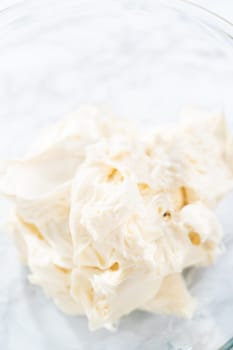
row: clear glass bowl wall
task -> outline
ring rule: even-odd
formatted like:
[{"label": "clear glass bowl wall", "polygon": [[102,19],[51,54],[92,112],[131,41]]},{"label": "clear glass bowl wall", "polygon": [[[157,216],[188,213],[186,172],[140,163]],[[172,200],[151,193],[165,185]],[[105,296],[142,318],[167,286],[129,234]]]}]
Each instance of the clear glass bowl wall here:
[{"label": "clear glass bowl wall", "polygon": [[[233,73],[231,50],[233,43],[230,34],[222,29],[219,19],[200,9],[179,1],[170,2],[172,6],[162,1],[80,1],[42,1],[38,2],[34,1],[24,1],[1,12],[0,53],[0,156],[14,156],[23,152],[41,129],[46,125],[77,109],[81,104],[96,104],[107,105],[118,115],[149,126],[171,121],[176,123],[181,109],[191,106],[223,111],[226,115],[229,124],[233,127],[233,101],[232,97]],[[233,299],[223,286],[228,281],[227,274],[233,265],[228,253],[233,250],[232,243],[219,265],[208,271],[194,272],[194,282],[190,283],[193,292],[200,300],[200,307],[193,321],[177,321],[164,317],[158,317],[137,312],[123,320],[119,332],[111,337],[122,341],[121,349],[133,349],[132,345],[137,337],[141,337],[143,349],[151,349],[152,343],[155,349],[167,349],[173,343],[183,349],[198,349],[213,350],[227,340],[231,335],[233,319]],[[100,344],[103,333],[89,334],[86,328],[85,320],[81,318],[67,321],[66,328],[71,324],[76,334],[70,334],[73,343],[77,336],[79,344],[87,344],[85,349],[92,349],[93,344]],[[230,226],[233,222],[225,209],[233,203],[230,197],[218,210],[226,232],[226,242],[230,241]],[[55,308],[51,311],[59,319],[66,317],[58,313]],[[45,324],[49,322],[45,307],[43,317]],[[51,335],[50,344],[57,344]],[[108,334],[104,350],[108,349]],[[64,339],[59,335],[60,343]],[[228,297],[228,304],[224,303]],[[66,341],[70,338],[66,334]]]}]

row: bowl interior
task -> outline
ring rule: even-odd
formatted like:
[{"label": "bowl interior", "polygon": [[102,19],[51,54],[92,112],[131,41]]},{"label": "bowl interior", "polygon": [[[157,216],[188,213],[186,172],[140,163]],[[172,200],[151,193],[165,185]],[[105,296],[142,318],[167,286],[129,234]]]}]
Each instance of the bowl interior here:
[{"label": "bowl interior", "polygon": [[[231,60],[228,56],[225,42],[216,40],[210,27],[204,27],[190,15],[162,5],[157,1],[134,2],[128,1],[114,2],[103,2],[104,11],[93,1],[88,0],[80,5],[73,1],[67,3],[58,1],[57,6],[51,1],[39,5],[33,2],[21,6],[9,12],[0,41],[1,54],[0,61],[0,96],[1,106],[0,117],[12,137],[21,138],[22,149],[33,138],[40,128],[85,104],[98,104],[110,107],[116,115],[141,121],[145,124],[151,123],[155,124],[168,121],[177,121],[181,109],[191,106],[198,106],[214,110],[220,110],[228,113],[232,106],[231,92],[233,77]],[[1,150],[1,154],[20,152],[19,145],[16,150],[10,141],[5,140]],[[5,139],[5,131],[0,135]],[[25,133],[25,128],[31,131]]]}]

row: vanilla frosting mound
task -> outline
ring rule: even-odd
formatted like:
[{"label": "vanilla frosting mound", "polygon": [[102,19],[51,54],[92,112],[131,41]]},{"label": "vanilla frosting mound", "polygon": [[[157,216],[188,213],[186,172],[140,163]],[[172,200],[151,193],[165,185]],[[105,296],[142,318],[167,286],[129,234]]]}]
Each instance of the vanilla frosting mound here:
[{"label": "vanilla frosting mound", "polygon": [[228,133],[222,116],[193,110],[186,113],[184,122],[177,126],[171,126],[148,131],[135,127],[123,120],[115,119],[106,111],[93,107],[83,107],[78,112],[44,133],[28,155],[22,159],[6,161],[1,168],[1,191],[14,203],[14,211],[10,220],[11,231],[22,260],[29,266],[30,272],[29,278],[32,283],[41,286],[47,295],[51,297],[60,309],[69,314],[86,314],[91,329],[114,327],[122,316],[137,308],[159,313],[173,314],[190,317],[195,309],[195,302],[186,287],[182,274],[184,269],[191,266],[206,266],[213,262],[218,254],[222,232],[213,210],[218,201],[233,187],[233,168],[232,139]]}]

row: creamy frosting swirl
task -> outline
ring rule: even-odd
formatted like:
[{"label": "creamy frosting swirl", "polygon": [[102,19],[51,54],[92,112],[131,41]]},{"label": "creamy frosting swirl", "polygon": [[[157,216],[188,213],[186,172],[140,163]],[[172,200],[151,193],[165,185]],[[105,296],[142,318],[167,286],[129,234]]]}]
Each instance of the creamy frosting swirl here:
[{"label": "creamy frosting swirl", "polygon": [[30,272],[29,278],[32,283],[41,286],[47,295],[53,298],[60,309],[69,314],[87,314],[91,330],[102,327],[110,328],[116,325],[120,317],[136,309],[144,309],[154,312],[180,315],[190,317],[196,304],[186,288],[182,273],[185,268],[192,266],[206,266],[214,261],[219,252],[219,245],[222,235],[221,228],[213,212],[214,205],[233,187],[233,173],[232,138],[228,135],[223,116],[193,110],[185,113],[191,119],[175,127],[171,126],[149,131],[133,126],[128,122],[113,117],[104,111],[94,107],[83,107],[78,112],[44,133],[30,153],[22,159],[5,162],[1,169],[1,191],[14,202],[14,211],[10,220],[12,234],[23,262],[29,266]]}]

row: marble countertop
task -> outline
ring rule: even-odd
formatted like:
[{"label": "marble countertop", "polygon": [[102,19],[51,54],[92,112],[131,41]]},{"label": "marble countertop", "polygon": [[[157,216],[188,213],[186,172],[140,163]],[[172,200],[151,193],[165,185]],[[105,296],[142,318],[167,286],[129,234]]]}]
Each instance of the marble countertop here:
[{"label": "marble countertop", "polygon": [[[3,225],[0,236],[0,350],[153,350],[215,350],[233,335],[233,282],[232,278],[233,268],[233,220],[232,211],[233,195],[229,195],[218,208],[217,213],[223,226],[225,251],[219,258],[217,264],[207,269],[189,271],[186,276],[191,292],[198,299],[199,304],[195,317],[188,321],[171,317],[159,316],[137,311],[126,317],[122,321],[117,332],[110,332],[102,330],[93,333],[89,332],[86,319],[82,317],[71,317],[63,315],[43,293],[40,289],[29,284],[27,277],[27,268],[21,265],[17,258],[17,254]],[[0,57],[0,156],[11,156],[24,151],[37,133],[44,125],[57,119],[66,109],[59,100],[63,94],[69,102],[76,97],[75,92],[71,89],[77,83],[71,74],[67,84],[67,72],[56,80],[56,89],[50,85],[46,92],[42,91],[41,100],[36,99],[34,92],[43,89],[44,80],[41,79],[41,85],[35,86],[31,80],[38,78],[42,71],[30,70],[28,66],[28,76],[19,74],[20,70],[25,69],[25,57],[32,57],[29,49],[24,57],[24,51],[19,48],[15,57],[10,53]],[[73,48],[65,54],[54,47],[49,56],[45,58],[38,48],[34,47],[39,57],[40,68],[44,69],[55,56],[68,65],[73,65]],[[233,86],[233,69],[231,65],[222,73],[221,62],[215,66],[217,85],[225,87],[224,94],[231,93]],[[224,15],[233,20],[233,4],[228,0],[199,0],[200,3]],[[227,120],[233,131],[233,101],[228,95],[226,109]],[[4,223],[9,211],[9,207],[6,201],[0,200],[0,222]],[[21,92],[21,84],[23,79],[28,91],[33,91],[30,103]],[[90,90],[96,99],[106,93],[101,90]],[[56,111],[53,104],[50,110],[46,93],[56,102]],[[221,61],[221,51],[213,50],[212,55]],[[190,44],[187,36],[187,59],[189,59],[188,45],[200,45],[195,40]],[[130,86],[124,77],[114,77],[117,84],[123,81]],[[169,90],[166,85],[161,85],[161,94],[165,91]],[[105,75],[108,76],[108,65],[102,68]],[[203,45],[198,55],[203,55],[206,49]],[[140,114],[144,107],[138,104],[138,114]],[[4,0],[0,4],[0,8],[4,7],[8,2]],[[51,43],[49,36],[46,40],[47,48]],[[52,67],[48,78],[54,78]],[[82,57],[82,62],[84,70],[86,57]],[[125,61],[123,55],[121,64],[124,68]],[[196,97],[197,92],[193,90],[191,96]],[[162,43],[161,47],[166,49],[167,43]],[[78,0],[81,8],[85,2]],[[80,92],[80,100],[86,95]],[[16,30],[20,23],[14,23]],[[181,35],[185,38],[185,33],[181,30]],[[192,81],[195,85],[195,73]],[[112,101],[117,103],[111,94]],[[131,98],[129,93],[125,98]],[[175,51],[174,58],[178,57]],[[88,85],[82,88],[89,89]],[[207,84],[201,88],[206,89]],[[203,82],[207,80],[207,74]],[[173,26],[171,22],[169,28]],[[185,64],[182,69],[186,69]]]}]

